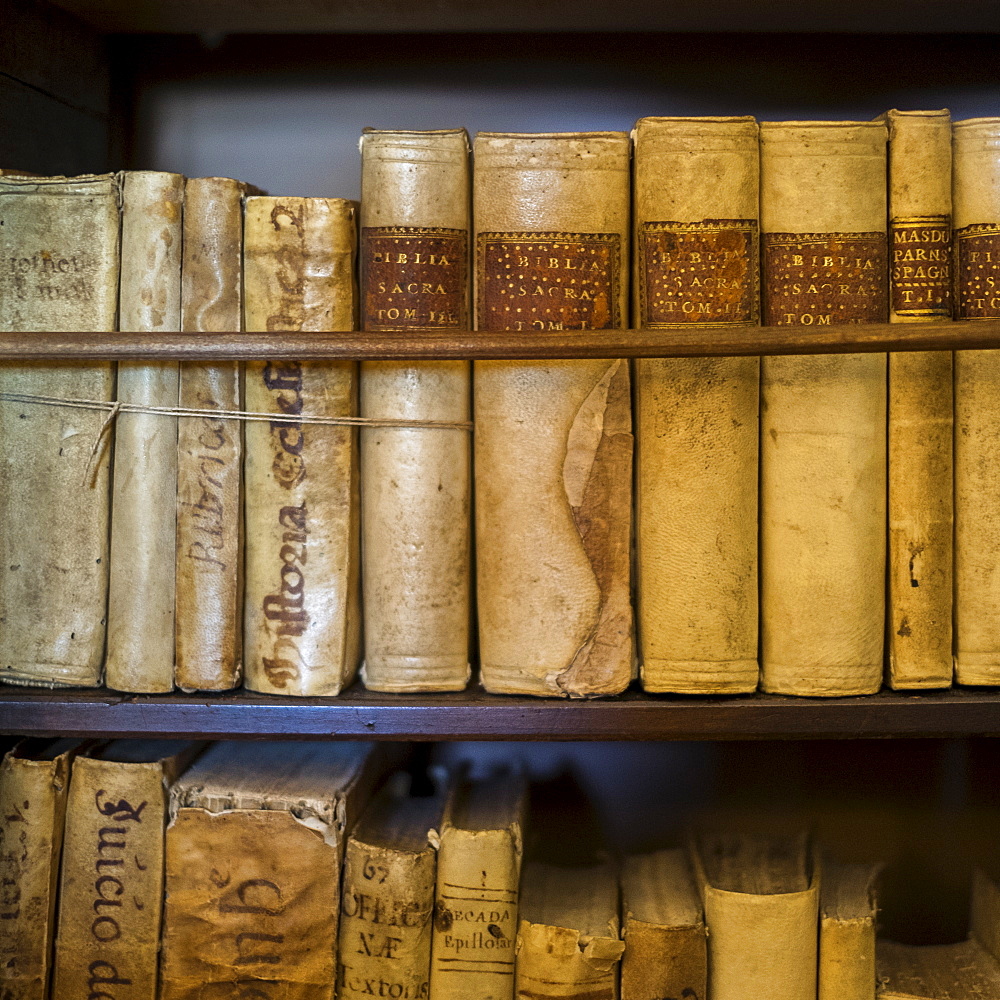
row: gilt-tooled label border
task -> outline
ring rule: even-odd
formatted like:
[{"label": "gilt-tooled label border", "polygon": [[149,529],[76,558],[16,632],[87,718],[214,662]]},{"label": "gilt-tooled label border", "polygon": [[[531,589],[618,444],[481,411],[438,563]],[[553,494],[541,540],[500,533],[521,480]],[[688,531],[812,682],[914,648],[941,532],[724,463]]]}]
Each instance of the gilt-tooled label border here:
[{"label": "gilt-tooled label border", "polygon": [[[890,219],[889,238],[890,308],[894,315],[905,317],[932,317],[947,318],[952,316],[955,297],[954,288],[954,267],[952,219],[950,215],[940,214],[924,216],[909,216]],[[917,286],[920,282],[912,281],[896,281],[893,277],[895,265],[895,231],[900,230],[926,229],[927,228],[946,229],[949,237],[945,245],[948,249],[948,259],[949,277],[943,282],[925,282],[924,287],[943,287],[948,295],[947,302],[938,307],[918,308],[910,308],[896,303],[897,292],[904,291],[906,286]]]},{"label": "gilt-tooled label border", "polygon": [[[964,287],[965,281],[965,263],[963,259],[963,244],[971,239],[983,237],[1000,237],[1000,223],[974,223],[953,231],[955,252],[954,283],[954,317],[966,322],[987,319],[997,319],[998,312],[994,310],[987,311],[986,315],[972,316],[966,315],[968,296]],[[1000,275],[1000,259],[996,263],[997,274]]]}]

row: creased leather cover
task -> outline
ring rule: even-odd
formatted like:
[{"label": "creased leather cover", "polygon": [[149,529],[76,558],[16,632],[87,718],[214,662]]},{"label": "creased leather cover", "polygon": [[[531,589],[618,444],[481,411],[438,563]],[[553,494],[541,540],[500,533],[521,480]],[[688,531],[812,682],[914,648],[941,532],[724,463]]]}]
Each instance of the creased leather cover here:
[{"label": "creased leather cover", "polygon": [[[173,689],[177,457],[177,419],[163,414],[119,414],[116,423],[110,555],[110,576],[105,684],[114,690],[150,693],[165,692]],[[122,250],[119,323],[123,331],[146,333],[174,331],[180,327],[182,223],[184,179],[180,174],[130,170],[123,175]],[[118,367],[118,400],[150,406],[177,406],[179,371],[177,362],[121,362]]]},{"label": "creased leather cover", "polygon": [[[1000,354],[995,351],[963,351],[955,353],[955,577],[956,681],[963,684],[1000,685],[1000,442]],[[1000,318],[1000,297],[994,290],[1000,282],[997,262],[1000,258],[1000,118],[957,121],[954,130],[954,220],[956,240],[956,317],[960,319]]]},{"label": "creased leather cover", "polygon": [[[881,685],[883,667],[886,491],[886,357],[879,354],[770,357],[762,361],[761,454],[761,579],[762,681],[765,691],[822,697],[874,693]],[[761,217],[763,230],[765,315],[768,321],[801,327],[886,320],[888,278],[885,261],[886,201],[886,127],[880,122],[790,122],[761,124]]]},{"label": "creased leather cover", "polygon": [[[369,689],[384,691],[463,690],[469,678],[471,487],[471,447],[468,432],[454,429],[363,428],[361,434],[364,630],[363,680]],[[361,268],[364,330],[468,328],[470,191],[468,138],[464,129],[429,132],[381,132],[367,129],[362,137]],[[471,365],[466,361],[405,362],[363,362],[360,377],[361,412],[364,417],[462,422],[471,419]]]},{"label": "creased leather cover", "polygon": [[[491,692],[588,697],[621,692],[632,677],[632,629],[629,582],[632,435],[629,370],[625,361],[478,362],[474,365],[476,526],[479,635],[483,685]],[[476,293],[479,329],[623,327],[627,313],[627,282],[621,269],[628,257],[629,209],[629,140],[623,132],[534,136],[480,134],[475,143],[474,213],[477,238]]]},{"label": "creased leather cover", "polygon": [[[647,691],[697,694],[750,692],[757,687],[757,522],[759,358],[640,359],[636,361],[636,525],[638,632],[642,682]],[[759,322],[758,239],[758,127],[752,118],[646,118],[635,129],[634,308],[638,326],[685,327],[697,321],[749,327]]]},{"label": "creased leather cover", "polygon": [[[238,685],[242,676],[242,560],[243,554],[241,486],[243,426],[237,421],[204,417],[179,419],[175,627],[176,655],[175,681],[182,690],[227,690]],[[233,332],[242,329],[242,260],[243,238],[242,200],[251,188],[231,178],[208,177],[187,179],[185,191],[181,329],[199,333]],[[179,405],[190,408],[236,410],[243,405],[239,362],[180,363]]]},{"label": "creased leather cover", "polygon": [[[10,683],[52,686],[98,686],[103,666],[107,596],[110,434],[94,459],[89,481],[84,482],[93,444],[106,417],[103,412],[0,401],[0,438],[3,460],[0,496],[0,678]],[[114,331],[118,296],[119,242],[119,180],[113,175],[87,176],[72,178],[0,178],[0,257],[17,263],[0,268],[0,329],[7,331]],[[115,368],[108,362],[82,364],[0,364],[0,391],[68,398],[112,399]]]},{"label": "creased leather cover", "polygon": [[[355,428],[296,423],[295,415],[350,416],[358,412],[355,362],[251,362],[246,367],[246,406],[250,411],[275,413],[273,423],[249,422],[245,429],[246,538],[244,623],[245,686],[255,691],[291,695],[337,695],[356,673],[361,637],[357,436]],[[252,197],[246,200],[244,253],[245,327],[250,332],[350,330],[354,327],[355,204],[341,199]]]}]

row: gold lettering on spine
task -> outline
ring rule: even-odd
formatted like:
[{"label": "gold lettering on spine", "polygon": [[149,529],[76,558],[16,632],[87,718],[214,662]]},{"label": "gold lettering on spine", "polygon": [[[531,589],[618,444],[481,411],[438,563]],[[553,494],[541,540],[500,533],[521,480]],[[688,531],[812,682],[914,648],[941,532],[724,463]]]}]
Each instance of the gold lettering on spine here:
[{"label": "gold lettering on spine", "polygon": [[952,313],[952,241],[950,216],[936,216],[893,219],[890,229],[892,254],[890,276],[892,312],[901,316],[938,316],[950,318]]},{"label": "gold lettering on spine", "polygon": [[976,224],[962,228],[955,233],[957,259],[956,300],[956,319],[983,319],[1000,317],[1000,224]]}]

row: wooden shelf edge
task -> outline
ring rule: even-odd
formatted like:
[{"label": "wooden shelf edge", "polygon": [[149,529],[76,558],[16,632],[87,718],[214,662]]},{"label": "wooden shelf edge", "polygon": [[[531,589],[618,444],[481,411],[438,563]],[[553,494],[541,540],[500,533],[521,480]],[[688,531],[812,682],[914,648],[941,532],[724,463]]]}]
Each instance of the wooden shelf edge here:
[{"label": "wooden shelf edge", "polygon": [[439,695],[379,695],[355,686],[339,698],[317,699],[276,698],[242,691],[221,695],[133,696],[103,691],[45,691],[0,687],[0,733],[32,735],[263,739],[267,738],[421,740],[729,740],[987,736],[1000,736],[1000,690],[962,689],[923,693],[885,691],[865,698],[805,699],[760,694],[730,697],[666,697],[631,691],[618,697],[588,703],[491,695],[478,690]]},{"label": "wooden shelf edge", "polygon": [[0,360],[126,360],[130,359],[227,360],[378,360],[505,359],[736,356],[940,350],[992,349],[1000,346],[1000,319],[969,322],[845,325],[818,328],[693,326],[682,330],[598,330],[531,332],[417,331],[377,332],[167,334],[117,333],[0,333]]}]

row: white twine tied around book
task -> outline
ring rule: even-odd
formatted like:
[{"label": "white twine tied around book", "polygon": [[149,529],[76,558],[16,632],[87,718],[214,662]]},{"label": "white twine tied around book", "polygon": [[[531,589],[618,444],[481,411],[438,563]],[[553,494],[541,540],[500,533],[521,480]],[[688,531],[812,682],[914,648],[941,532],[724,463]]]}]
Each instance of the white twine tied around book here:
[{"label": "white twine tied around book", "polygon": [[406,429],[415,428],[460,430],[472,432],[474,426],[471,421],[445,421],[404,418],[380,418],[269,413],[238,410],[143,405],[116,400],[112,401],[66,398],[8,392],[0,392],[0,400],[22,403],[105,411],[107,415],[93,441],[83,479],[84,487],[90,483],[94,464],[106,434],[119,415],[123,413],[147,414],[176,417],[208,417],[246,422],[265,422],[282,426],[301,424],[371,428],[393,428]]}]

